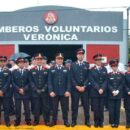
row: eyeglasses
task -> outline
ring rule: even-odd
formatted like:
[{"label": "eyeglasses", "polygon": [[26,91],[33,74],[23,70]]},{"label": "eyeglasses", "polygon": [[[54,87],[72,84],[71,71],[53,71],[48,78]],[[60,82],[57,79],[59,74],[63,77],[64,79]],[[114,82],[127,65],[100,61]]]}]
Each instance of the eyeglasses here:
[{"label": "eyeglasses", "polygon": [[111,67],[118,67],[118,65],[111,65]]},{"label": "eyeglasses", "polygon": [[43,58],[35,58],[35,60],[43,60]]},{"label": "eyeglasses", "polygon": [[97,61],[101,61],[103,59],[101,58],[98,58],[93,60]]},{"label": "eyeglasses", "polygon": [[84,55],[84,53],[83,52],[79,52],[79,53],[76,54],[78,55]]}]

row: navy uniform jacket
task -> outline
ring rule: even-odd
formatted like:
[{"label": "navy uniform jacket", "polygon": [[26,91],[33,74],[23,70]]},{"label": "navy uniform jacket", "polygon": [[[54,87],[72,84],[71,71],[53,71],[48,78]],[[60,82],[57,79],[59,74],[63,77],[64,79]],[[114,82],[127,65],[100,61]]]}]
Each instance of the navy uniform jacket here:
[{"label": "navy uniform jacket", "polygon": [[89,63],[87,62],[83,62],[82,65],[78,65],[80,64],[77,62],[76,62],[72,64],[71,72],[72,78],[72,87],[73,85],[72,90],[73,93],[73,90],[77,90],[76,87],[77,86],[83,86],[87,88],[89,80]]},{"label": "navy uniform jacket", "polygon": [[51,69],[49,71],[48,81],[48,85],[49,93],[53,92],[57,95],[62,95],[60,96],[65,95],[63,94],[67,91],[69,92],[71,91],[71,87],[70,74],[68,69],[63,66],[62,65],[61,69],[58,69],[57,66],[53,66],[55,67],[51,67]]},{"label": "navy uniform jacket", "polygon": [[[89,76],[91,84],[90,93],[90,97],[94,98],[95,97],[103,97],[107,96],[107,71],[105,67],[103,65],[100,69],[99,71],[96,67],[95,65],[90,71],[90,76]],[[103,89],[104,90],[103,94],[99,94],[99,89]]]},{"label": "navy uniform jacket", "polygon": [[0,73],[0,90],[4,93],[4,97],[11,97],[11,91],[10,87],[11,81],[11,73],[8,68],[5,67],[5,69],[4,67]]},{"label": "navy uniform jacket", "polygon": [[40,97],[38,96],[44,92],[48,92],[47,81],[48,83],[48,68],[44,67],[41,67],[43,68],[39,71],[37,66],[33,67],[30,71],[30,82],[32,94],[32,97]]},{"label": "navy uniform jacket", "polygon": [[[29,98],[30,85],[29,78],[29,71],[27,69],[23,69],[23,71],[22,75],[19,69],[16,69],[12,71],[12,83],[14,90],[14,97],[17,98]],[[24,93],[26,94],[23,95],[19,94],[19,90],[20,88],[24,89]]]},{"label": "navy uniform jacket", "polygon": [[[108,88],[109,92],[107,93],[109,93],[108,97],[111,99],[121,99],[123,95],[123,91],[124,83],[125,79],[124,81],[124,75],[123,74],[119,72],[115,73],[112,72],[108,74]],[[113,96],[112,91],[114,91],[115,90],[119,90],[119,94],[117,96]]]},{"label": "navy uniform jacket", "polygon": [[128,95],[128,92],[130,92],[130,72],[126,72],[124,78],[125,76],[125,83],[124,87],[125,85],[124,93],[124,97],[130,97],[130,95]]}]

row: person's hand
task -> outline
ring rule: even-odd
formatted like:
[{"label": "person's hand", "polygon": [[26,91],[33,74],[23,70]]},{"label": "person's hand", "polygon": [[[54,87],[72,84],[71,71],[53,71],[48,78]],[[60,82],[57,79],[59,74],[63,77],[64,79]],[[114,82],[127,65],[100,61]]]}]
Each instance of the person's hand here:
[{"label": "person's hand", "polygon": [[116,90],[116,94],[118,95],[119,94],[119,90]]},{"label": "person's hand", "polygon": [[85,87],[83,86],[81,87],[80,88],[80,92],[84,92],[85,91]]},{"label": "person's hand", "polygon": [[69,97],[71,95],[70,92],[66,91],[64,95],[66,96],[64,97]]},{"label": "person's hand", "polygon": [[79,92],[80,90],[80,86],[76,86],[76,88]]},{"label": "person's hand", "polygon": [[4,95],[3,91],[0,90],[0,97],[3,97],[3,93]]},{"label": "person's hand", "polygon": [[55,97],[57,95],[53,92],[51,92],[50,95],[50,97]]},{"label": "person's hand", "polygon": [[117,91],[114,90],[112,93],[113,93],[113,96],[117,96],[118,95]]},{"label": "person's hand", "polygon": [[24,91],[21,87],[21,89],[19,89],[19,93],[22,95],[24,95]]},{"label": "person's hand", "polygon": [[103,92],[103,89],[99,89],[99,94],[103,94],[104,90]]}]

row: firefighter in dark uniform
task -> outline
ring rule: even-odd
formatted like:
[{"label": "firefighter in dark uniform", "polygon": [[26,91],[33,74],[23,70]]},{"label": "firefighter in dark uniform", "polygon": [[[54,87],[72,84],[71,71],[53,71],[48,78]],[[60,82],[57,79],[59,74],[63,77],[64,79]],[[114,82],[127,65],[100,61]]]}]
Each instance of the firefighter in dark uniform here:
[{"label": "firefighter in dark uniform", "polygon": [[69,69],[69,72],[71,70],[72,60],[71,59],[67,59],[65,62],[65,67]]},{"label": "firefighter in dark uniform", "polygon": [[112,127],[116,127],[117,128],[119,124],[120,115],[121,99],[123,94],[124,80],[124,75],[120,72],[118,70],[118,63],[114,60],[110,60],[110,62],[109,63],[112,69],[112,73],[111,71],[108,75],[108,91],[109,89],[108,93],[109,107],[109,123],[110,123]]},{"label": "firefighter in dark uniform", "polygon": [[124,97],[124,104],[126,115],[126,128],[130,128],[130,60],[126,66],[127,66],[127,72],[125,74],[125,84]]},{"label": "firefighter in dark uniform", "polygon": [[33,67],[30,71],[30,82],[32,94],[33,107],[34,113],[34,124],[33,124],[34,126],[39,124],[41,110],[42,108],[42,112],[44,120],[45,125],[49,126],[50,124],[50,116],[49,99],[48,88],[47,84],[48,80],[48,68],[44,66],[43,67],[43,62],[44,58],[43,54],[39,53],[35,54],[34,57],[36,62],[36,66]]},{"label": "firefighter in dark uniform", "polygon": [[10,106],[11,90],[10,86],[11,82],[11,73],[7,67],[6,68],[7,58],[6,56],[0,56],[0,124],[1,122],[1,107],[3,104],[4,113],[4,117],[6,126],[9,127],[10,125],[9,111],[10,109],[9,110]]},{"label": "firefighter in dark uniform", "polygon": [[91,125],[89,119],[90,118],[89,111],[89,90],[88,86],[89,78],[89,63],[84,61],[83,62],[84,57],[84,53],[85,53],[84,49],[80,48],[76,51],[77,60],[76,62],[72,64],[71,72],[72,74],[72,91],[71,95],[72,99],[72,122],[71,126],[74,127],[77,123],[78,110],[79,102],[80,98],[83,106],[85,118],[85,125],[89,127],[91,127]]},{"label": "firefighter in dark uniform", "polygon": [[[67,59],[65,62],[65,66],[69,71],[70,75],[70,79],[72,82],[71,77],[71,70],[72,60],[71,59]],[[69,110],[69,103],[71,99],[67,100],[69,101],[68,104],[68,112]],[[72,87],[72,83],[71,81],[71,85]]]},{"label": "firefighter in dark uniform", "polygon": [[90,74],[90,78],[91,86],[90,93],[92,109],[94,113],[94,126],[97,127],[103,127],[104,117],[104,113],[105,97],[107,96],[106,92],[107,88],[107,71],[105,67],[103,66],[102,61],[102,54],[97,54],[93,56],[94,62],[95,62],[95,66],[91,68]]},{"label": "firefighter in dark uniform", "polygon": [[59,102],[60,102],[63,115],[64,125],[68,127],[70,126],[69,122],[68,121],[68,100],[69,100],[71,87],[70,82],[70,75],[68,69],[63,66],[63,63],[64,57],[62,53],[57,53],[55,57],[55,59],[56,65],[50,69],[49,73],[48,82],[49,93],[52,100],[53,110],[53,115],[51,125],[52,126],[56,125],[57,121],[58,110],[58,106]]},{"label": "firefighter in dark uniform", "polygon": [[15,112],[16,118],[14,126],[16,126],[20,125],[21,119],[21,115],[22,101],[23,103],[25,114],[25,121],[27,125],[31,125],[30,113],[29,102],[29,95],[30,97],[29,92],[30,89],[29,82],[30,84],[29,79],[29,71],[23,67],[25,67],[25,59],[21,57],[19,57],[16,61],[16,62],[18,66],[18,68],[12,71],[12,84],[14,88],[14,92],[15,106]]}]

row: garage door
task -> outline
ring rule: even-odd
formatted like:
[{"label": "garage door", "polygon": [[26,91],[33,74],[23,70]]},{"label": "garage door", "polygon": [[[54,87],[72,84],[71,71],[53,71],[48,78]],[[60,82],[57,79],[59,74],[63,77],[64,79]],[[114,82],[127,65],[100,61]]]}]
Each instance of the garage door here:
[{"label": "garage door", "polygon": [[15,52],[14,47],[14,45],[0,45],[0,55],[3,55],[9,57]]},{"label": "garage door", "polygon": [[93,63],[93,58],[92,60],[93,55],[97,54],[95,53],[99,53],[103,54],[106,59],[107,63],[108,63],[110,59],[115,58],[119,58],[119,45],[101,45],[97,44],[99,45],[92,44],[91,45],[87,45],[86,47],[87,53],[86,52],[87,56],[86,56],[88,61],[91,63]]}]

